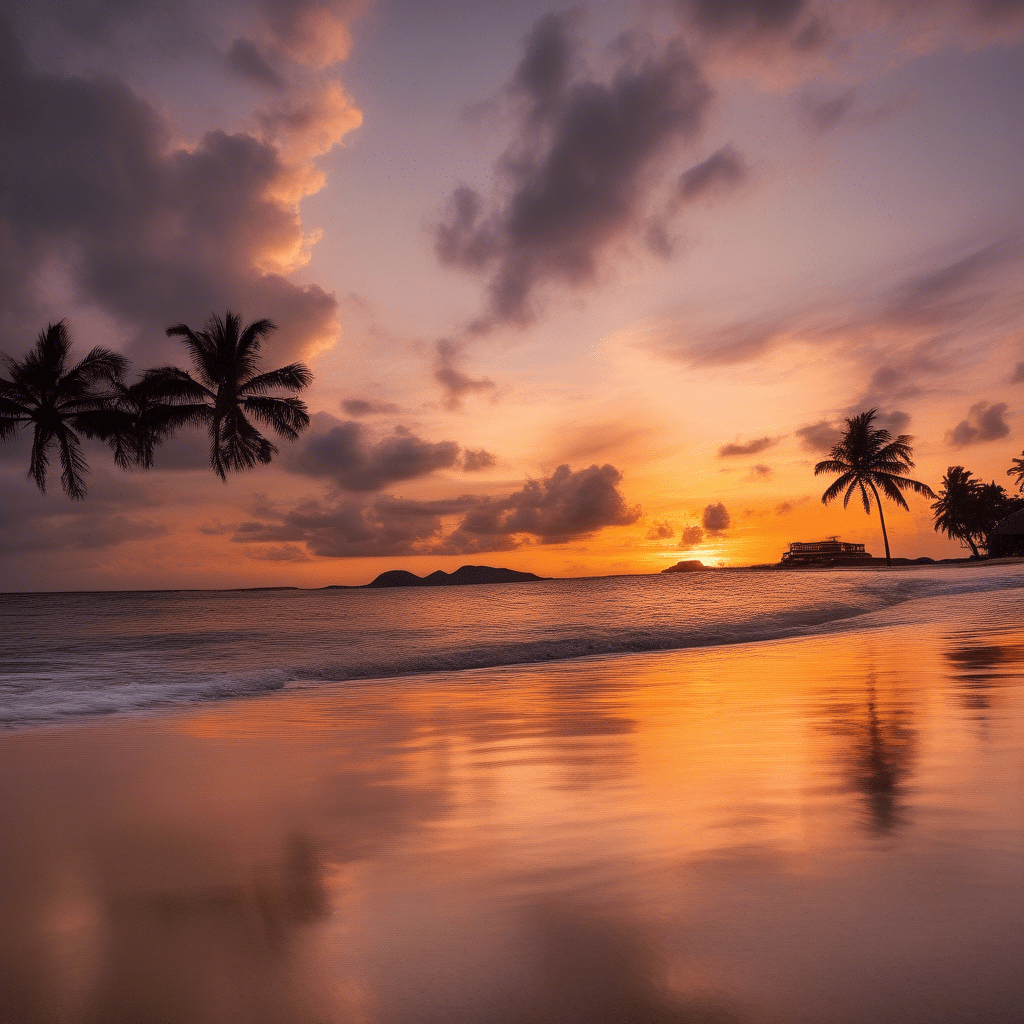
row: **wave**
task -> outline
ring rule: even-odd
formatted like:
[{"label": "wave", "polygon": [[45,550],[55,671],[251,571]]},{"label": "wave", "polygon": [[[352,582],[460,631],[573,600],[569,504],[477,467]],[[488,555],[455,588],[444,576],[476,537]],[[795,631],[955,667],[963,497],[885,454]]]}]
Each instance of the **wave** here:
[{"label": "wave", "polygon": [[[776,610],[740,612],[734,602],[699,621],[642,626],[596,623],[564,635],[452,646],[433,640],[433,646],[383,643],[373,650],[249,671],[199,671],[165,667],[162,644],[155,641],[144,664],[137,657],[119,662],[115,651],[103,652],[95,640],[89,641],[89,658],[80,657],[74,667],[35,665],[32,670],[0,676],[0,725],[11,727],[56,723],[114,713],[144,712],[158,708],[256,695],[290,687],[310,687],[329,682],[382,679],[608,656],[769,641],[887,623],[889,619],[867,622],[864,617],[919,600],[1024,587],[1024,573],[980,574],[960,570],[934,578],[865,573],[860,581],[842,580],[842,594]],[[837,574],[821,575],[821,587],[825,592]],[[631,580],[647,580],[651,577],[622,578],[626,588]],[[205,639],[218,636],[212,629]],[[99,660],[102,670],[91,667]]]}]

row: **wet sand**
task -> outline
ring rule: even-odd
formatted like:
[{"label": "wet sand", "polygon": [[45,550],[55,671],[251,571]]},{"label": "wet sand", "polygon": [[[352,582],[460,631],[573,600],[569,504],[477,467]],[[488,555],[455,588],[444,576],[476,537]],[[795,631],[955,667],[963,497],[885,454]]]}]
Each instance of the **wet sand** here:
[{"label": "wet sand", "polygon": [[619,1021],[1014,1021],[1024,1000],[1024,628],[1024,594],[999,591],[903,605],[893,626],[882,612],[827,636],[701,650],[614,657],[329,686],[140,717],[0,733],[0,862],[0,1020],[108,1024],[236,1022]]}]

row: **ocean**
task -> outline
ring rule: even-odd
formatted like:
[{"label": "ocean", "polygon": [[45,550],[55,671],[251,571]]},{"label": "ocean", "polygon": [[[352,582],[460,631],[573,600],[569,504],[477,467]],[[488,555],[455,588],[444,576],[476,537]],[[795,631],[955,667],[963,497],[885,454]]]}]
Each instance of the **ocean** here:
[{"label": "ocean", "polygon": [[864,617],[884,612],[881,623],[899,622],[902,607],[929,597],[971,594],[1024,587],[1024,570],[1017,565],[934,566],[894,571],[719,571],[702,573],[589,578],[443,588],[59,593],[0,594],[0,724],[7,727],[72,721],[87,716],[140,711],[325,683],[556,661],[597,655],[630,654],[823,634],[864,625]]},{"label": "ocean", "polygon": [[0,1020],[14,1024],[555,1024],[1010,1024],[1024,1005],[1021,941],[1024,916],[1024,565],[977,565],[838,572],[719,572],[688,576],[604,578],[445,589],[4,595],[1,604],[0,773]]}]

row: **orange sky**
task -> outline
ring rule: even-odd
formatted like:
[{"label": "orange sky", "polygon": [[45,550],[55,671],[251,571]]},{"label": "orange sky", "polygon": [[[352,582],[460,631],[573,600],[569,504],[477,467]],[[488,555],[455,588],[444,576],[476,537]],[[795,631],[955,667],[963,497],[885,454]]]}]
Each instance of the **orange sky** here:
[{"label": "orange sky", "polygon": [[[826,482],[812,475],[843,417],[877,406],[883,424],[915,436],[916,476],[935,487],[953,463],[1000,482],[1021,445],[1024,136],[1021,15],[1013,8],[944,0],[909,18],[895,3],[724,3],[713,20],[699,3],[609,4],[568,15],[540,3],[431,5],[293,4],[288,17],[261,3],[218,2],[205,9],[184,0],[174,25],[151,11],[111,13],[98,3],[77,21],[50,7],[17,3],[3,42],[11,89],[28,121],[3,140],[15,185],[0,211],[10,242],[1,266],[13,298],[0,316],[0,349],[18,356],[46,322],[67,316],[80,349],[99,342],[129,354],[136,367],[183,359],[162,328],[230,306],[280,323],[267,364],[303,357],[313,369],[312,428],[271,466],[221,483],[208,470],[201,436],[176,437],[148,473],[118,474],[102,449],[90,449],[90,497],[71,504],[53,479],[44,497],[25,480],[26,439],[2,448],[4,590],[358,584],[386,569],[498,564],[554,576],[653,572],[686,557],[729,566],[777,561],[788,543],[836,534],[883,554],[877,516],[819,504]],[[886,508],[894,556],[957,557],[960,547],[933,532],[927,500],[912,498],[910,513]],[[45,177],[74,144],[80,159],[51,188]]]}]

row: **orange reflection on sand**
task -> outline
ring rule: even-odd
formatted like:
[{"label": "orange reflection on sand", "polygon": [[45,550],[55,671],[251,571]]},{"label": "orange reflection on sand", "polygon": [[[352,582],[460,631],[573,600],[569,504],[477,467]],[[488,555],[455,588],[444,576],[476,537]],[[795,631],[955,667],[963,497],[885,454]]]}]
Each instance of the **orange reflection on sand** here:
[{"label": "orange reflection on sand", "polygon": [[[1023,995],[1016,950],[1023,913],[1020,894],[1023,635],[986,620],[972,628],[961,612],[918,624],[765,644],[334,685],[147,718],[9,734],[0,739],[0,800],[11,825],[0,840],[7,884],[0,899],[0,1019],[64,1022],[181,1021],[520,1021],[930,1020],[1003,1019]],[[1012,594],[996,609],[1001,622],[1020,619]]]}]

